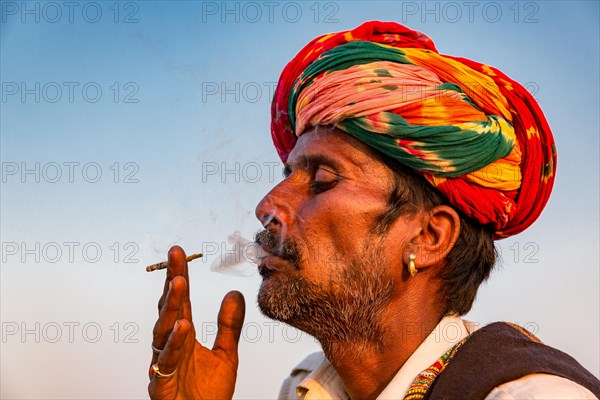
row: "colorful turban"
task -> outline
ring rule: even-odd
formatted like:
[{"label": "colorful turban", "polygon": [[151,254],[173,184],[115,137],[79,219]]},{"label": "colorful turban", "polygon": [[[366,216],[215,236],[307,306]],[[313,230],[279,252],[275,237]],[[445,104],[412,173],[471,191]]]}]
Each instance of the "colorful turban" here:
[{"label": "colorful turban", "polygon": [[396,23],[373,21],[365,23],[354,30],[323,35],[311,41],[288,64],[282,72],[272,103],[272,137],[280,158],[285,162],[297,139],[309,127],[319,125],[333,125],[419,173],[448,198],[450,203],[467,216],[485,224],[493,224],[498,239],[522,232],[536,220],[548,200],[553,184],[556,166],[556,151],[551,131],[540,108],[527,90],[495,68],[466,59],[439,54],[430,38]]}]

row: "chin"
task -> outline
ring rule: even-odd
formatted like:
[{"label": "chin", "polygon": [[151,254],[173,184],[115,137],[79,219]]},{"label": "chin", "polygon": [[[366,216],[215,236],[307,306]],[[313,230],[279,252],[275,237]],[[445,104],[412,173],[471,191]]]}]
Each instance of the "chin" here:
[{"label": "chin", "polygon": [[303,290],[305,285],[303,280],[297,277],[293,277],[289,275],[275,273],[271,274],[263,275],[263,279],[257,295],[257,303],[261,311],[266,317],[296,326],[293,321],[301,317],[310,306],[303,300],[306,298]]}]

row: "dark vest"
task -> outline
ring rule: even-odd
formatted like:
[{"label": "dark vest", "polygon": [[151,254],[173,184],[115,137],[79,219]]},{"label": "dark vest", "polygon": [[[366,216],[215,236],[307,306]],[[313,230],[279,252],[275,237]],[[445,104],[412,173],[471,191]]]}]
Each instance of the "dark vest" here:
[{"label": "dark vest", "polygon": [[482,400],[497,386],[530,374],[541,373],[556,375],[573,381],[590,390],[596,397],[600,398],[600,381],[570,356],[563,352],[543,344],[521,328],[502,322],[497,322],[486,326],[474,332],[461,346],[445,368],[438,376],[425,394],[424,399],[435,400]]}]

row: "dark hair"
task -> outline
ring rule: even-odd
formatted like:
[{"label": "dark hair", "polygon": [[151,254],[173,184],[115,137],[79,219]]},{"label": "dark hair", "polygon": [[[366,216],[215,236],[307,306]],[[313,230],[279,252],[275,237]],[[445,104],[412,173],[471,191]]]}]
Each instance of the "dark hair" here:
[{"label": "dark hair", "polygon": [[[494,245],[494,229],[489,225],[484,225],[473,219],[464,216],[462,212],[453,207],[457,212],[460,218],[460,231],[457,241],[446,257],[446,263],[437,277],[443,281],[438,295],[445,300],[445,305],[444,315],[452,313],[463,315],[470,310],[475,299],[478,288],[489,276],[497,259],[497,251]],[[378,151],[373,151],[373,155],[392,170],[394,174],[393,188],[389,197],[387,210],[378,218],[373,228],[373,233],[384,234],[400,215],[415,214],[420,210],[426,210],[442,204],[451,206],[445,196],[434,187],[424,178],[390,157]]]}]

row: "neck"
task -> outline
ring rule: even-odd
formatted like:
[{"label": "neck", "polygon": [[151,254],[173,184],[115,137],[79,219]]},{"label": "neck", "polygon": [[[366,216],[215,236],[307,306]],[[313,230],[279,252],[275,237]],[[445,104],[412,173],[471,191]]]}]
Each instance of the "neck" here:
[{"label": "neck", "polygon": [[442,316],[439,312],[435,312],[435,307],[430,308],[424,307],[427,303],[413,301],[407,304],[416,304],[418,307],[407,307],[405,299],[389,306],[381,315],[383,323],[379,325],[382,329],[381,336],[377,342],[367,342],[363,340],[352,342],[321,341],[325,354],[342,380],[346,390],[352,399],[376,398],[386,387],[394,377],[398,371],[439,322]]}]

